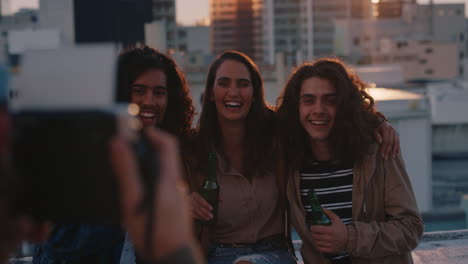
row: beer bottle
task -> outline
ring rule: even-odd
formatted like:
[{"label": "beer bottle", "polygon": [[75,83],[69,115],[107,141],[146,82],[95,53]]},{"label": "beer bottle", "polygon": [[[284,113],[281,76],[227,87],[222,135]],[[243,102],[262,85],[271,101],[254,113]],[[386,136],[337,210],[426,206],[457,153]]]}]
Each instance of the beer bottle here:
[{"label": "beer bottle", "polygon": [[213,218],[207,221],[204,221],[204,224],[210,225],[216,222],[217,212],[218,207],[219,185],[217,181],[216,173],[217,165],[217,157],[215,153],[211,152],[208,156],[207,170],[206,171],[207,174],[203,183],[202,188],[200,193],[203,198],[212,206],[213,210],[211,211]]},{"label": "beer bottle", "polygon": [[316,225],[331,225],[332,223],[328,216],[325,214],[319,201],[314,190],[310,189],[307,194],[307,204],[310,208],[310,211],[306,211],[306,222],[307,226]]}]

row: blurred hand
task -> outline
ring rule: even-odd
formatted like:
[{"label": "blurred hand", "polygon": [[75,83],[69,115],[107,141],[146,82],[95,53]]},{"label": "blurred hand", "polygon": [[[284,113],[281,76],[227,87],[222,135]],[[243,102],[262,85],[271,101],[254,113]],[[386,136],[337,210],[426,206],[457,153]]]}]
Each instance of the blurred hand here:
[{"label": "blurred hand", "polygon": [[43,222],[34,222],[31,218],[24,216],[13,217],[9,215],[6,203],[0,200],[0,263],[7,263],[8,259],[14,251],[18,248],[22,241],[27,240],[38,243],[47,239],[51,229],[51,224]]},{"label": "blurred hand", "polygon": [[344,251],[346,247],[348,240],[348,231],[346,226],[337,215],[330,211],[324,208],[324,213],[332,220],[332,225],[327,226],[315,225],[310,226],[311,236],[313,241],[316,246],[321,252],[328,253],[338,253]]},{"label": "blurred hand", "polygon": [[213,218],[213,214],[211,212],[213,209],[211,205],[198,193],[193,191],[190,195],[191,213],[193,218],[201,220],[207,221]]},{"label": "blurred hand", "polygon": [[[147,211],[138,210],[143,197],[143,187],[138,172],[137,162],[129,145],[120,138],[115,138],[111,143],[111,159],[119,185],[123,215],[122,221],[127,230],[136,249],[142,257],[151,260],[157,260],[175,251],[180,248],[195,245],[192,228],[185,186],[181,178],[181,163],[176,138],[150,127],[146,132],[149,140],[158,153],[160,160],[160,171],[155,200],[156,217],[152,234],[155,247],[151,252],[144,252],[145,244]],[[194,251],[194,255],[199,254]]]},{"label": "blurred hand", "polygon": [[384,121],[377,128],[374,133],[375,138],[378,143],[382,145],[380,147],[381,151],[381,155],[384,160],[386,160],[391,157],[391,158],[395,158],[398,153],[399,153],[400,149],[400,142],[399,137],[396,131],[388,122]]}]

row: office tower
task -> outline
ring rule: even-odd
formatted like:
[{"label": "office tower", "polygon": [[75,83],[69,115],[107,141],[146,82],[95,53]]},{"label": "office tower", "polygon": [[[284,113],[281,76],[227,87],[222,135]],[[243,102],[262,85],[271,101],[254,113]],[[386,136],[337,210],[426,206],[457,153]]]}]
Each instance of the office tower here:
[{"label": "office tower", "polygon": [[161,22],[162,21],[165,26],[166,42],[168,50],[179,50],[178,43],[178,39],[176,19],[176,7],[175,0],[152,0],[152,9],[151,7],[153,19],[152,20]]},{"label": "office tower", "polygon": [[254,59],[254,8],[253,4],[255,0],[210,0],[211,34],[211,47],[214,54],[218,54],[228,50],[237,50],[245,53]]},{"label": "office tower", "polygon": [[375,15],[379,18],[399,18],[402,16],[404,9],[404,5],[407,4],[413,4],[417,1],[413,0],[381,0],[374,2],[377,6],[376,11],[377,11]]}]

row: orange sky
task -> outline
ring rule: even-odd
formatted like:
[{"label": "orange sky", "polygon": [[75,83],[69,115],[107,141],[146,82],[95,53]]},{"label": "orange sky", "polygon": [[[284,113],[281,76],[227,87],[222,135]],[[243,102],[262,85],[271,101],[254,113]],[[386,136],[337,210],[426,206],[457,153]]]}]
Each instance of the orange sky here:
[{"label": "orange sky", "polygon": [[[192,24],[201,19],[208,16],[208,6],[209,0],[176,0],[177,20],[183,24]],[[21,7],[37,7],[39,0],[10,0],[10,6],[13,11]],[[434,3],[461,3],[466,2],[466,0],[434,0]],[[416,0],[420,3],[428,3],[430,0]],[[467,16],[468,15],[468,11],[465,11]],[[468,4],[466,6],[467,10],[468,10]],[[0,0],[1,2],[6,0]]]}]

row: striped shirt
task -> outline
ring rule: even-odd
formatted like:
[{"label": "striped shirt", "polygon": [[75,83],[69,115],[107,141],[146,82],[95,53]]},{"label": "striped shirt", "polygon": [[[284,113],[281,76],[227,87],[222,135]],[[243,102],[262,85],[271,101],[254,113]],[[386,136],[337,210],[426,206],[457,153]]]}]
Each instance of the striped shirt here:
[{"label": "striped shirt", "polygon": [[[302,202],[305,205],[307,200],[307,194],[310,189],[313,189],[316,193],[318,199],[323,207],[338,215],[344,224],[348,224],[352,222],[352,201],[353,179],[353,169],[341,166],[335,162],[329,161],[316,161],[309,158],[304,162],[301,170],[300,171],[301,181],[300,185]],[[336,255],[328,255],[329,258],[334,260],[344,258],[350,255],[346,253],[341,253]],[[306,215],[310,215],[309,211],[311,211],[309,206],[305,206],[306,213]]]}]

